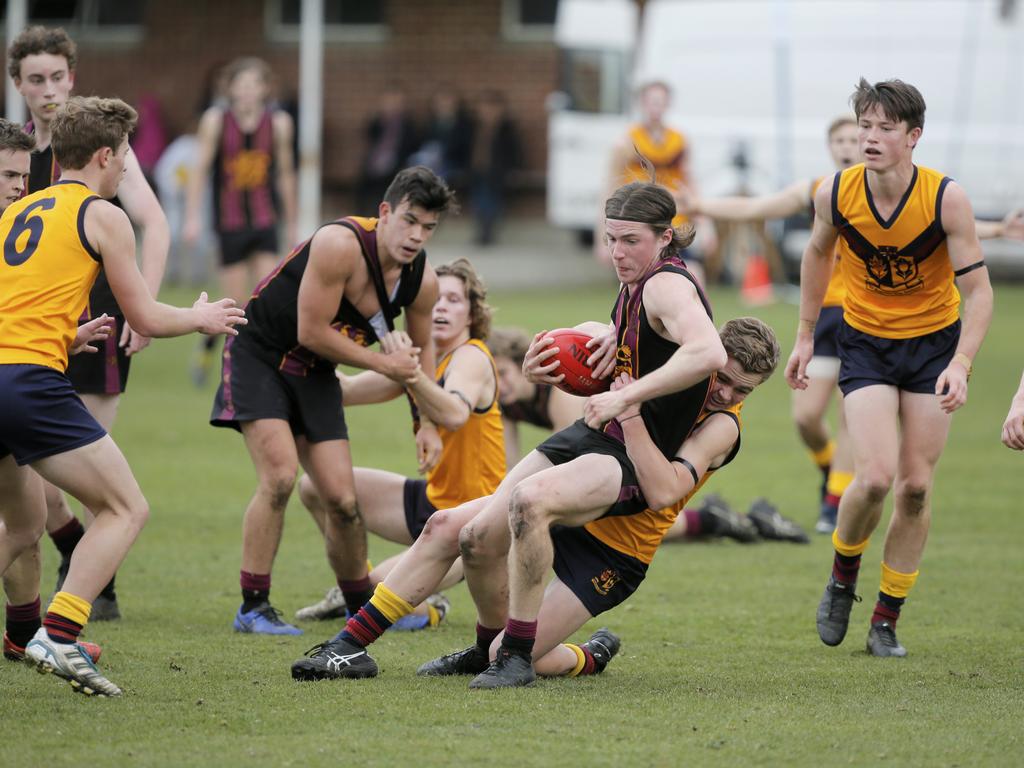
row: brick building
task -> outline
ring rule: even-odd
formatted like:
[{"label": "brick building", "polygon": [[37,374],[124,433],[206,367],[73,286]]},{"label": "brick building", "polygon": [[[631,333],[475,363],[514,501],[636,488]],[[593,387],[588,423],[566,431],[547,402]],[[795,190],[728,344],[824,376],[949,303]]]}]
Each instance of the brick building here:
[{"label": "brick building", "polygon": [[[324,138],[323,181],[328,190],[347,190],[354,182],[362,146],[361,127],[374,106],[376,90],[388,81],[399,81],[410,95],[410,105],[420,115],[425,114],[430,93],[439,83],[451,84],[469,100],[487,88],[504,92],[522,131],[526,169],[519,179],[520,187],[541,191],[546,160],[545,98],[557,85],[557,57],[550,33],[556,0],[324,0],[326,19],[324,65]],[[146,93],[158,97],[171,136],[189,129],[216,68],[239,55],[256,55],[267,60],[279,76],[279,96],[286,100],[296,92],[298,72],[298,0],[80,0],[28,3],[31,22],[64,25],[80,45],[76,92],[117,95],[133,103]]]}]

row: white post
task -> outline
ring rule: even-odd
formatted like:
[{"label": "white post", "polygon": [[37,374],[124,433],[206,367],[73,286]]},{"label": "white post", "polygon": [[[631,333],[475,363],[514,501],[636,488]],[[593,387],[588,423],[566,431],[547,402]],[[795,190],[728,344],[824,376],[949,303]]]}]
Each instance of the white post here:
[{"label": "white post", "polygon": [[[8,50],[14,40],[23,30],[27,21],[27,0],[7,0],[6,37],[6,46]],[[20,93],[15,88],[12,80],[7,80],[5,92],[5,117],[14,122],[25,123],[25,105]]]},{"label": "white post", "polygon": [[323,23],[324,15],[323,0],[302,0],[301,11],[300,59],[299,72],[299,117],[298,134],[299,142],[298,225],[300,240],[309,237],[321,222],[321,181],[323,90]]}]

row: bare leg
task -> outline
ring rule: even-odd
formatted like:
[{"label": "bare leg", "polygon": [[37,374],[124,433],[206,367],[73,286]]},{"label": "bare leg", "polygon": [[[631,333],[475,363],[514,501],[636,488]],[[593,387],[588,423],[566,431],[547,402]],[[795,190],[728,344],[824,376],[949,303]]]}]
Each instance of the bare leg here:
[{"label": "bare leg", "polygon": [[[388,576],[401,559],[408,553],[406,552],[399,553],[388,558],[375,566],[370,573],[370,579],[372,586],[384,582]],[[447,572],[433,589],[436,593],[454,586],[464,579],[464,574],[461,559],[457,557]]]},{"label": "bare leg", "polygon": [[36,545],[44,530],[46,514],[41,479],[27,467],[19,467],[11,455],[0,460],[0,574],[6,575],[13,562]]},{"label": "bare leg", "polygon": [[247,508],[243,521],[242,570],[255,574],[270,574],[283,531],[285,510],[294,485],[298,467],[298,460],[294,437],[287,422],[280,419],[264,419],[242,423],[242,432],[258,477],[258,487]]},{"label": "bare leg", "polygon": [[792,415],[801,439],[808,449],[815,452],[823,450],[828,444],[830,437],[825,415],[836,385],[835,378],[815,378],[809,378],[807,388],[803,390],[794,390],[792,398]]},{"label": "bare leg", "polygon": [[[412,538],[407,527],[404,508],[404,489],[406,478],[396,473],[360,467],[355,467],[353,473],[357,505],[367,530],[389,541],[402,544],[412,544]],[[299,480],[300,497],[322,531],[324,530],[324,508],[312,478],[308,474]]]},{"label": "bare leg", "polygon": [[587,454],[567,463],[549,468],[516,484],[509,503],[509,525],[511,533],[511,545],[509,553],[509,618],[530,622],[537,618],[543,601],[544,589],[543,582],[552,566],[553,550],[549,529],[555,523],[578,526],[600,517],[618,498],[622,477],[620,465],[609,455]]}]

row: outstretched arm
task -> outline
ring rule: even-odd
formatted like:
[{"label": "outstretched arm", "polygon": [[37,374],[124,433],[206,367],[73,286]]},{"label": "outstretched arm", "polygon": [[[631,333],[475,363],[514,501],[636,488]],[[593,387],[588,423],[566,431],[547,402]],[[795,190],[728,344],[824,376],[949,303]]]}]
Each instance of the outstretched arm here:
[{"label": "outstretched arm", "polygon": [[298,241],[297,228],[297,188],[293,149],[294,126],[291,116],[282,109],[273,113],[273,124],[275,151],[276,175],[275,181],[278,195],[281,203],[285,228],[287,248],[291,249]]},{"label": "outstretched arm", "polygon": [[713,198],[698,198],[690,188],[682,190],[675,196],[682,212],[692,215],[705,215],[715,219],[727,221],[769,220],[786,218],[809,210],[811,183],[805,179],[794,183],[779,191],[768,195],[756,196],[733,196]]}]

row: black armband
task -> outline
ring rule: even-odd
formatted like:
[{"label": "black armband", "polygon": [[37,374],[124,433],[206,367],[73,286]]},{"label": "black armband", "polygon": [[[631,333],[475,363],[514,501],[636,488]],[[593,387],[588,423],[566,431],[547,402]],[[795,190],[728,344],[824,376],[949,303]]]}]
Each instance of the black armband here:
[{"label": "black armband", "polygon": [[699,476],[694,466],[689,461],[684,458],[678,457],[672,457],[670,461],[682,464],[690,473],[693,479],[695,486],[699,481]]},{"label": "black armband", "polygon": [[980,260],[959,270],[954,270],[954,276],[959,277],[964,275],[970,272],[986,266],[984,260]]}]

